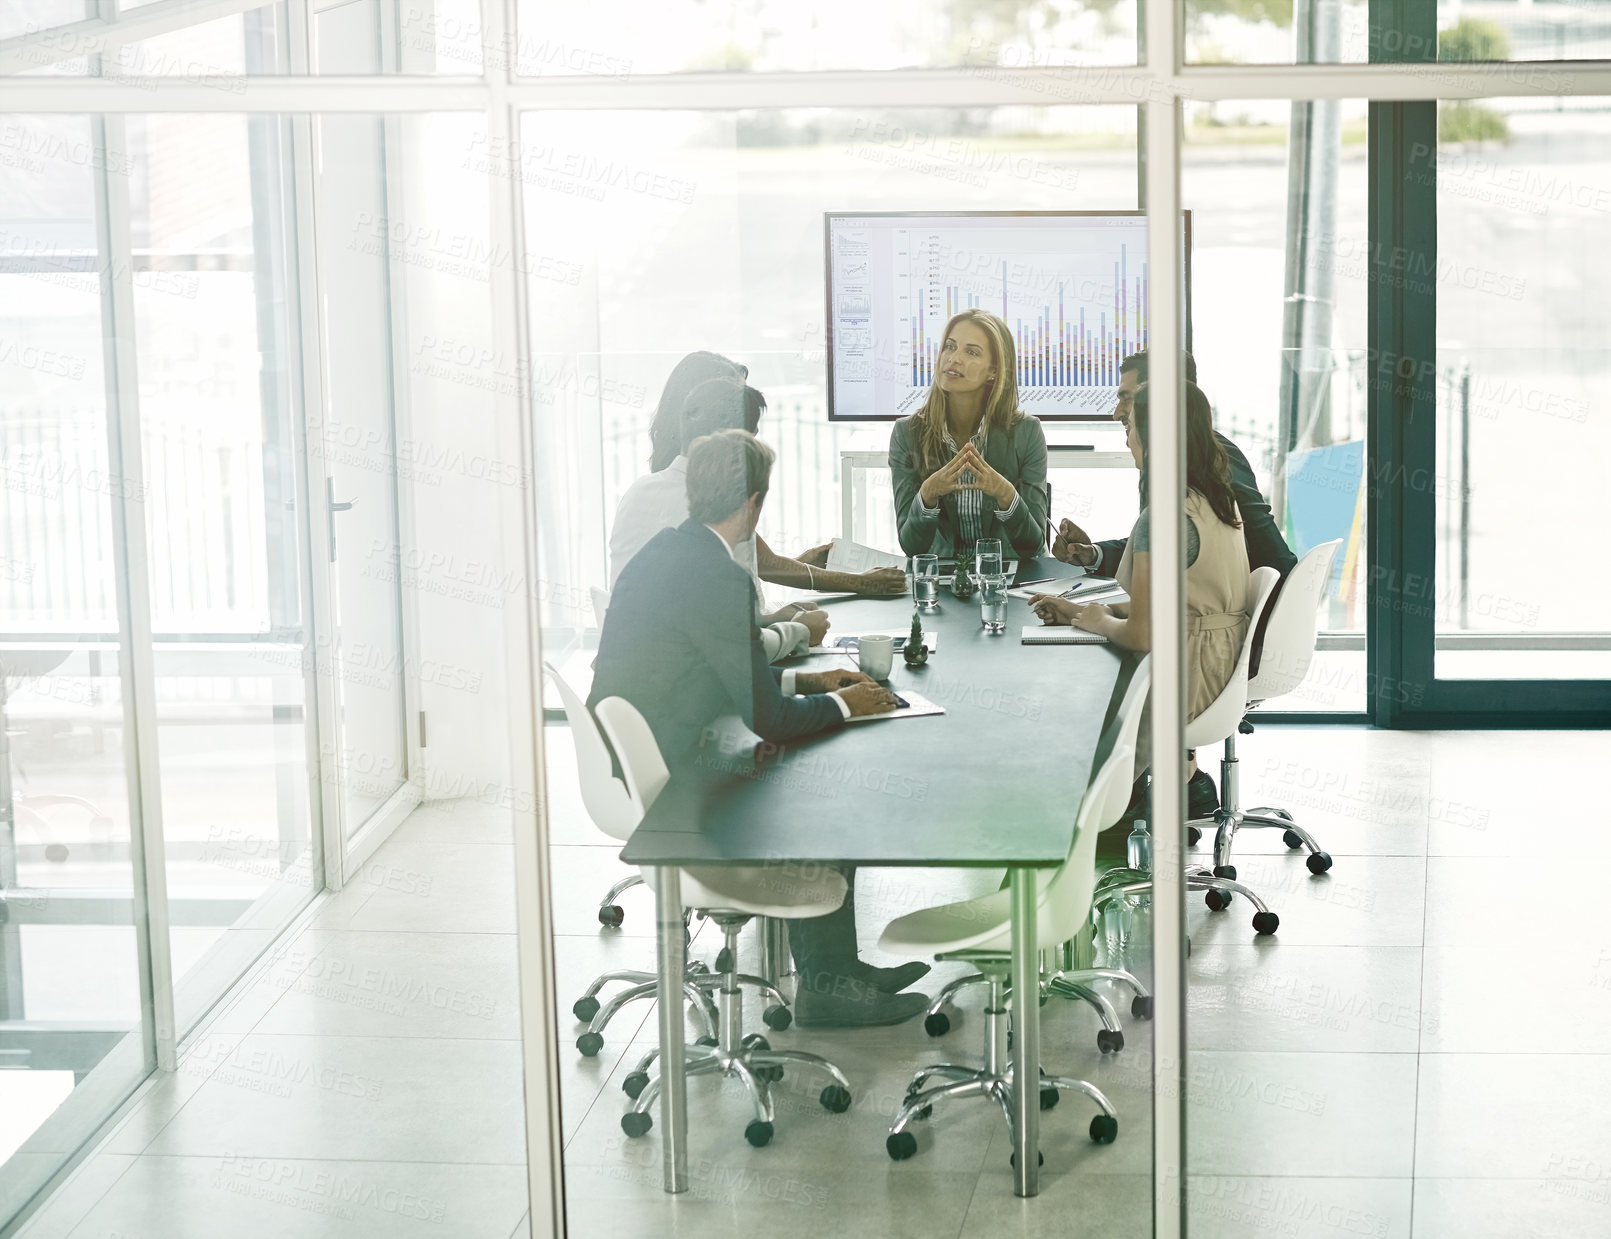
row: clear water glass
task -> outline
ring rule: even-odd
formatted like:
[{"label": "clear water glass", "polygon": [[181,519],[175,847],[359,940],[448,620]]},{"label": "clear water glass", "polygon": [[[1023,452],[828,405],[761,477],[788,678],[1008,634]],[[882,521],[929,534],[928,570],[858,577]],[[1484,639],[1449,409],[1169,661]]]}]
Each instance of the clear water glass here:
[{"label": "clear water glass", "polygon": [[1002,574],[998,573],[993,575],[981,575],[979,597],[982,627],[987,631],[993,633],[1005,631],[1006,625],[1008,578]]},{"label": "clear water glass", "polygon": [[1002,542],[998,539],[981,539],[975,545],[974,552],[976,576],[981,579],[999,576],[1004,573]]},{"label": "clear water glass", "polygon": [[914,604],[922,611],[934,611],[938,605],[939,569],[938,556],[931,554],[913,556],[913,571],[912,575]]}]

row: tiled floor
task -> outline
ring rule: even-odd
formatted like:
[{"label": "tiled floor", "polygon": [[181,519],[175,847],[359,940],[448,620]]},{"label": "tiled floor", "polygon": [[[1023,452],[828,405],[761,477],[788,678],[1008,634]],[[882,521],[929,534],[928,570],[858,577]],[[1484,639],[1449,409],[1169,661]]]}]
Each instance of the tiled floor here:
[{"label": "tiled floor", "polygon": [[[1277,937],[1255,938],[1244,901],[1219,914],[1189,903],[1188,1215],[1193,1239],[1258,1236],[1501,1239],[1611,1234],[1611,931],[1598,886],[1611,835],[1597,777],[1606,742],[1596,733],[1404,733],[1264,726],[1242,744],[1243,803],[1288,807],[1337,858],[1331,875],[1314,879],[1273,832],[1248,832],[1238,843],[1239,872],[1282,916]],[[510,848],[505,827],[478,807],[421,808],[373,860],[381,875],[325,902],[255,975],[28,1229],[25,1239],[428,1236],[525,1237]],[[1085,1137],[1090,1105],[1071,1095],[1043,1117],[1043,1195],[1028,1202],[1012,1196],[1006,1128],[993,1106],[964,1100],[918,1128],[919,1154],[897,1165],[883,1154],[883,1129],[916,1065],[978,1055],[980,991],[971,990],[948,1036],[932,1041],[915,1025],[849,1035],[787,1031],[772,1040],[832,1056],[858,1088],[851,1111],[834,1117],[817,1105],[815,1083],[789,1076],[778,1088],[777,1138],[763,1151],[743,1143],[747,1104],[731,1085],[690,1081],[691,1192],[673,1200],[659,1191],[659,1138],[625,1139],[619,1082],[654,1037],[650,1002],[623,1011],[598,1057],[561,1056],[570,1233],[580,1238],[740,1235],[1149,1235],[1151,1030],[1127,1018],[1124,1052],[1099,1056],[1091,1011],[1059,1000],[1043,1009],[1046,1068],[1096,1082],[1120,1108],[1120,1140],[1100,1148]],[[599,931],[593,905],[620,868],[581,810],[563,728],[549,729],[561,1009],[604,968],[650,966],[651,897],[629,891],[622,931]],[[994,886],[1000,874],[864,871],[858,895],[867,948],[888,916]],[[696,957],[714,954],[707,928],[693,942]]]}]

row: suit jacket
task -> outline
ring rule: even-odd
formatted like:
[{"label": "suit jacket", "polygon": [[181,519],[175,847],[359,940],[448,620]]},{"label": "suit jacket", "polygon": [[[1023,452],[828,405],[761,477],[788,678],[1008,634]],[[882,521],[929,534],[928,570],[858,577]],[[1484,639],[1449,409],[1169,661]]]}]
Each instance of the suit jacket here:
[{"label": "suit jacket", "polygon": [[[980,537],[1002,539],[1021,559],[1045,553],[1049,498],[1046,485],[1047,453],[1043,428],[1037,419],[1026,415],[1010,428],[995,427],[987,438],[983,457],[992,468],[1014,484],[1021,501],[1008,521],[998,519],[994,501],[986,498]],[[920,511],[919,488],[929,474],[919,469],[917,416],[898,419],[893,429],[888,455],[892,477],[900,543],[905,554],[953,554],[960,536],[955,496],[942,496],[938,516],[928,517]]]},{"label": "suit jacket", "polygon": [[780,688],[781,671],[768,667],[754,613],[753,586],[749,574],[733,560],[721,537],[691,517],[679,526],[658,532],[620,573],[602,628],[588,707],[610,696],[622,696],[643,714],[670,768],[692,760],[705,729],[723,715],[738,714],[754,732],[769,741],[787,741],[842,723],[840,707],[824,695],[784,697]]},{"label": "suit jacket", "polygon": [[[1250,464],[1236,445],[1216,431],[1216,437],[1226,452],[1229,462],[1232,486],[1241,517],[1251,571],[1262,566],[1275,566],[1283,581],[1297,563],[1297,558],[1287,545],[1272,515],[1270,505],[1259,489]],[[1127,544],[1128,538],[1103,541],[1096,544],[1103,555],[1094,572],[1105,576],[1113,576]],[[1145,507],[1145,477],[1141,482]]]}]

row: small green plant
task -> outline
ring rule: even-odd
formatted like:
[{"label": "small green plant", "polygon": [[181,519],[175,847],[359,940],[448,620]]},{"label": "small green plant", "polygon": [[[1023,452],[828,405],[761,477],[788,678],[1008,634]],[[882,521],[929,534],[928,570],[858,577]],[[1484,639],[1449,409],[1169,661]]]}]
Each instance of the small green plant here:
[{"label": "small green plant", "polygon": [[906,664],[913,667],[921,666],[925,663],[928,655],[920,615],[914,612],[911,629],[903,653]]}]

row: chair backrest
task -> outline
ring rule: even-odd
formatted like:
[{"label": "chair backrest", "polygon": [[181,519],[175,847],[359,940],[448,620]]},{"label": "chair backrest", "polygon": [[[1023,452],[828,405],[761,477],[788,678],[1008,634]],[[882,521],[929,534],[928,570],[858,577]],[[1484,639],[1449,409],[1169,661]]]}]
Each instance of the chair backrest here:
[{"label": "chair backrest", "polygon": [[584,806],[597,827],[612,838],[626,841],[641,819],[641,813],[635,804],[627,786],[614,775],[611,751],[591,712],[553,664],[545,662],[545,667],[559,692],[572,734]]},{"label": "chair backrest", "polygon": [[1070,855],[1049,882],[1039,908],[1039,936],[1041,943],[1065,941],[1079,933],[1089,914],[1096,879],[1095,854],[1098,833],[1120,820],[1129,803],[1135,778],[1136,741],[1150,686],[1150,656],[1141,660],[1132,677],[1119,710],[1115,740],[1110,753],[1089,784],[1078,813],[1076,834]]},{"label": "chair backrest", "polygon": [[1250,680],[1247,692],[1249,701],[1260,701],[1290,693],[1302,683],[1312,662],[1318,627],[1318,609],[1330,578],[1334,557],[1342,542],[1338,539],[1315,546],[1302,557],[1289,574],[1271,609],[1264,636],[1259,670]]},{"label": "chair backrest", "polygon": [[600,724],[611,742],[623,772],[627,789],[640,820],[657,798],[670,776],[651,729],[639,711],[626,698],[610,697],[602,700],[595,707]]},{"label": "chair backrest", "polygon": [[1187,723],[1185,739],[1188,748],[1202,747],[1222,740],[1236,732],[1246,712],[1252,639],[1257,630],[1260,617],[1280,577],[1276,569],[1268,565],[1253,570],[1250,579],[1247,609],[1248,619],[1247,634],[1241,645],[1234,673],[1216,699],[1199,716]]},{"label": "chair backrest", "polygon": [[597,624],[602,628],[610,599],[609,591],[596,587],[591,587],[590,591],[592,605]]}]

